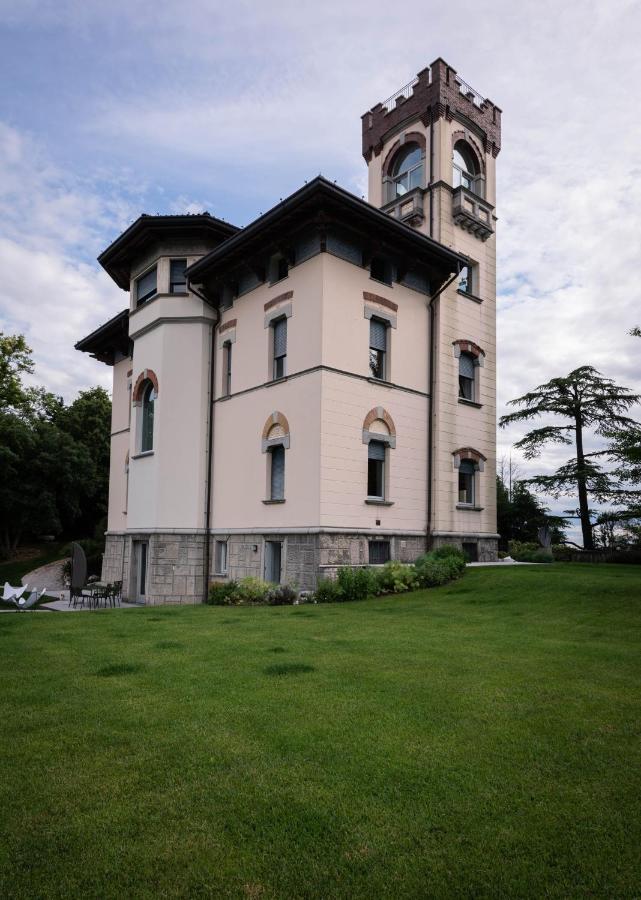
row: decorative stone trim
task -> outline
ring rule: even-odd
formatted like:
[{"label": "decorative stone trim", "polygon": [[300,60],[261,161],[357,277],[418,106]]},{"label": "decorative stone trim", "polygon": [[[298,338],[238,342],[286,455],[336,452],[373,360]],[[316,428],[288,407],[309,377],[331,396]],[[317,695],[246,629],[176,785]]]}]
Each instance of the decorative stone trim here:
[{"label": "decorative stone trim", "polygon": [[475,365],[482,367],[484,365],[485,351],[477,344],[469,340],[460,339],[452,342],[454,350],[454,354],[455,358],[460,358],[462,352],[467,353],[474,357]]},{"label": "decorative stone trim", "polygon": [[363,299],[367,302],[373,302],[385,307],[395,313],[398,311],[398,304],[384,297],[367,291],[363,291]]},{"label": "decorative stone trim", "polygon": [[383,163],[382,170],[383,177],[389,176],[392,165],[399,150],[407,143],[417,143],[421,149],[423,159],[426,155],[426,140],[424,135],[417,131],[405,132],[398,140],[396,140],[387,154]]},{"label": "decorative stone trim", "polygon": [[396,435],[388,435],[377,432],[371,432],[367,430],[363,430],[362,435],[362,440],[364,444],[368,444],[372,441],[378,441],[387,445],[392,449],[396,448]]},{"label": "decorative stone trim", "polygon": [[142,402],[142,394],[145,381],[150,381],[154,387],[155,397],[157,399],[159,391],[158,384],[158,379],[154,371],[150,369],[144,369],[137,378],[132,393],[132,399],[135,406]]},{"label": "decorative stone trim", "polygon": [[[366,416],[363,423],[363,432],[369,432],[369,428],[372,423],[377,420],[381,420],[384,421],[388,428],[390,437],[396,437],[396,429],[392,417],[383,407],[379,406],[370,410]],[[384,438],[385,436],[381,434],[380,439]]]},{"label": "decorative stone trim", "polygon": [[267,328],[276,320],[284,317],[288,318],[292,316],[292,303],[287,303],[286,305],[282,306],[275,310],[266,314],[264,318],[264,327]]},{"label": "decorative stone trim", "polygon": [[[287,419],[280,411],[274,411],[267,419],[263,428],[261,439],[261,452],[266,453],[269,448],[275,446],[280,445],[287,449],[290,447],[290,427]],[[279,425],[283,430],[284,434],[276,438],[269,439],[269,434],[274,425]]]},{"label": "decorative stone trim", "polygon": [[392,328],[397,329],[397,317],[388,313],[380,311],[381,310],[368,306],[364,306],[364,317],[370,320],[376,318],[384,321]]},{"label": "decorative stone trim", "polygon": [[133,369],[129,369],[127,372],[127,376],[125,377],[131,377],[133,373]]},{"label": "decorative stone trim", "polygon": [[268,311],[278,304],[284,301],[293,299],[293,290],[290,290],[279,295],[273,298],[264,304],[264,311],[267,312]]},{"label": "decorative stone trim", "polygon": [[459,468],[462,460],[470,460],[474,462],[476,471],[484,471],[484,464],[487,459],[481,452],[469,447],[460,448],[452,453],[453,457],[453,463],[455,468]]},{"label": "decorative stone trim", "polygon": [[223,333],[229,329],[235,328],[237,324],[237,319],[233,318],[235,319],[231,319],[219,327],[219,333]]},{"label": "decorative stone trim", "polygon": [[454,146],[458,141],[462,141],[469,145],[476,158],[481,174],[485,175],[485,166],[484,153],[477,142],[468,130],[457,130],[452,133],[452,151],[454,150]]}]

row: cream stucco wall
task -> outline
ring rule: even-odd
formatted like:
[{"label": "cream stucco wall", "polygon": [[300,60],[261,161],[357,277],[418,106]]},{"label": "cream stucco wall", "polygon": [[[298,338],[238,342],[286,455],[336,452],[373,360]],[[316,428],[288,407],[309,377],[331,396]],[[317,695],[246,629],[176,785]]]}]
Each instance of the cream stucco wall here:
[{"label": "cream stucco wall", "polygon": [[129,448],[129,440],[130,392],[131,378],[128,374],[130,370],[131,361],[128,357],[114,363],[113,370],[112,409],[111,430],[108,518],[107,529],[121,531],[126,528],[127,492],[127,456]]}]

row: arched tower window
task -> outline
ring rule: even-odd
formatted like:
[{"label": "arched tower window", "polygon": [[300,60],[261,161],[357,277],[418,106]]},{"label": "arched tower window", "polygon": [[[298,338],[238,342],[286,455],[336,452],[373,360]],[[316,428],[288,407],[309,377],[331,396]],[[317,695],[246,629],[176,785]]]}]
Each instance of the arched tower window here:
[{"label": "arched tower window", "polygon": [[453,150],[452,162],[453,168],[453,186],[456,187],[462,186],[481,196],[482,191],[480,173],[480,166],[477,157],[467,142],[460,140],[455,143]]},{"label": "arched tower window", "polygon": [[154,424],[155,389],[151,381],[148,381],[144,387],[142,394],[142,415],[141,444],[140,451],[145,452],[153,450]]},{"label": "arched tower window", "polygon": [[389,201],[402,196],[414,188],[423,187],[423,156],[420,146],[416,143],[412,142],[407,144],[398,151],[390,169],[390,176],[391,180]]}]

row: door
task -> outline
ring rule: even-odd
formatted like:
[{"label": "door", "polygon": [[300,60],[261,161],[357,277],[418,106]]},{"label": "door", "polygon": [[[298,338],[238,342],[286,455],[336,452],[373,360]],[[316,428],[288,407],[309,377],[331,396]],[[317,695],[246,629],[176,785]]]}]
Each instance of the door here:
[{"label": "door", "polygon": [[279,584],[281,580],[281,569],[282,543],[275,541],[265,541],[265,580],[268,582]]},{"label": "door", "polygon": [[134,576],[133,595],[134,602],[145,603],[147,591],[148,559],[149,545],[147,541],[133,541]]}]

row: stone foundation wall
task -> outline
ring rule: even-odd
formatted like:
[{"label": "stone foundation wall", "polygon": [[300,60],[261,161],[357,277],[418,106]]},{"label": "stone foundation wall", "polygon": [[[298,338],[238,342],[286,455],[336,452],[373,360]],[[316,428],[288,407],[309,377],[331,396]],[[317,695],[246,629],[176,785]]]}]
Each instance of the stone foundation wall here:
[{"label": "stone foundation wall", "polygon": [[463,544],[476,544],[477,548],[477,558],[479,562],[490,562],[498,560],[498,539],[479,536],[474,534],[470,535],[461,534],[461,535],[433,536],[431,546],[434,548],[448,544],[463,549]]},{"label": "stone foundation wall", "polygon": [[[307,591],[315,589],[319,578],[334,578],[342,566],[369,566],[369,545],[376,535],[353,533],[277,534],[245,534],[215,535],[210,538],[209,581],[238,580],[250,576],[264,578],[265,542],[270,540],[282,542],[281,581]],[[149,541],[146,603],[150,605],[169,603],[190,604],[202,602],[204,587],[205,535],[196,533],[107,534],[101,577],[106,581],[123,581],[123,598],[132,599],[136,597],[134,568],[132,562],[134,541]],[[390,559],[411,563],[426,551],[426,536],[398,534],[379,538],[390,541]],[[497,540],[473,535],[433,537],[432,545],[452,544],[459,547],[464,543],[476,543],[480,562],[497,559]],[[222,575],[215,572],[215,540],[227,540],[227,573]]]}]

